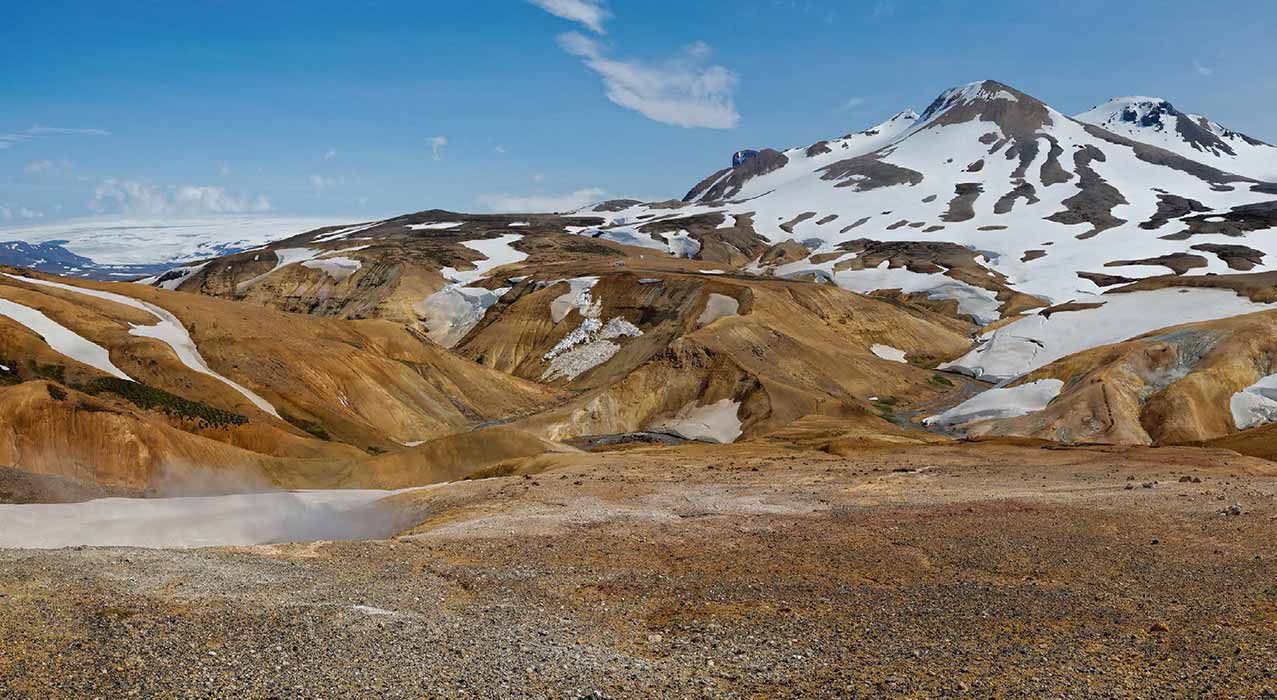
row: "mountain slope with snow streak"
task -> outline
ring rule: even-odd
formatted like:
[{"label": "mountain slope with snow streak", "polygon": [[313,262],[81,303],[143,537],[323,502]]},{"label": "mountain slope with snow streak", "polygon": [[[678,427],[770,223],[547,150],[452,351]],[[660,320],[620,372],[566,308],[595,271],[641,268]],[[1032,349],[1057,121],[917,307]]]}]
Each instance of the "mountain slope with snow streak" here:
[{"label": "mountain slope with snow streak", "polygon": [[211,376],[234,389],[261,410],[279,419],[279,414],[269,402],[251,390],[211,369],[200,353],[194,341],[179,319],[167,310],[154,304],[138,300],[121,294],[31,277],[24,277],[3,273],[7,277],[27,284],[40,285],[95,297],[141,310],[155,317],[157,322],[151,326],[134,326],[130,331],[131,335],[156,339],[168,345],[183,365],[196,372]]},{"label": "mountain slope with snow streak", "polygon": [[1172,151],[1180,155],[1209,164],[1222,170],[1269,181],[1277,180],[1277,147],[1228,128],[1204,116],[1179,112],[1169,101],[1154,97],[1131,96],[1115,98],[1075,116],[1078,121],[1094,125],[1128,138]]},{"label": "mountain slope with snow streak", "polygon": [[677,209],[640,204],[616,211],[582,210],[617,223],[672,221],[711,212],[725,218],[752,213],[753,232],[768,245],[795,240],[826,262],[851,240],[904,241],[935,240],[956,243],[984,255],[990,269],[1008,278],[1011,287],[1051,304],[1100,294],[1104,289],[1078,273],[1138,279],[1168,272],[1157,260],[1173,255],[1194,256],[1192,274],[1229,271],[1228,261],[1199,245],[1247,244],[1262,258],[1255,271],[1269,268],[1277,243],[1240,241],[1215,220],[1235,207],[1268,203],[1277,198],[1277,187],[1076,121],[1022,92],[990,80],[945,91],[921,116],[887,137],[888,144],[861,152],[849,144],[809,156],[810,148],[784,151],[785,164],[741,182],[729,198],[714,200],[712,186]]},{"label": "mountain slope with snow streak", "polygon": [[[1062,410],[1053,392],[1015,390],[1062,363],[1087,371],[1085,353],[1186,323],[1206,323],[1270,309],[1277,300],[1277,238],[1277,162],[1267,145],[1150,98],[1125,98],[1074,118],[1009,85],[985,80],[943,91],[921,114],[908,109],[872,128],[802,147],[740,150],[676,201],[609,200],[565,214],[471,214],[434,210],[310,232],[158,278],[156,284],[323,317],[389,320],[411,328],[467,359],[536,383],[595,393],[531,423],[556,439],[593,431],[648,429],[688,409],[735,401],[747,435],[814,410],[791,397],[818,395],[807,390],[812,368],[828,363],[790,345],[847,321],[821,285],[880,298],[865,326],[864,351],[828,378],[838,385],[852,363],[873,362],[884,375],[867,397],[853,387],[833,403],[883,414],[908,413],[914,423],[952,407],[914,392],[903,405],[883,390],[888,379],[952,388],[955,381],[978,391],[996,381],[1002,391],[983,400],[1032,395],[997,421],[1030,424],[1043,412]],[[896,344],[875,333],[922,312],[960,340],[942,351]],[[759,303],[779,289],[804,308],[778,311],[776,317],[809,319],[788,334],[760,331]],[[654,397],[640,409],[614,402],[627,393],[618,387],[637,387]],[[978,401],[959,410],[963,424],[990,420]],[[720,320],[709,302],[730,297],[737,313]],[[711,374],[720,385],[688,379],[687,366]],[[1069,375],[1061,375],[1063,401],[1076,395]],[[1138,435],[1125,424],[1105,436]]]}]

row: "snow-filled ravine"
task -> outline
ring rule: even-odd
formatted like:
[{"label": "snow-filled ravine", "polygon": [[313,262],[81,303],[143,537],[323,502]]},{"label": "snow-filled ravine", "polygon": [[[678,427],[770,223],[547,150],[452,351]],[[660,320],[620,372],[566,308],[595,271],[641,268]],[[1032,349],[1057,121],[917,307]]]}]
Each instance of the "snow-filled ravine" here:
[{"label": "snow-filled ravine", "polygon": [[145,499],[111,498],[68,504],[0,505],[0,548],[44,549],[77,546],[123,546],[157,548],[183,548],[213,546],[241,546],[286,542],[374,539],[392,536],[407,525],[401,513],[376,502],[398,492],[378,490],[325,490]]},{"label": "snow-filled ravine", "polygon": [[[279,418],[279,415],[270,403],[249,389],[217,373],[209,367],[200,354],[194,341],[179,319],[169,311],[153,304],[120,294],[28,277],[22,277],[4,273],[6,277],[30,284],[51,287],[102,299],[147,312],[157,319],[157,323],[151,326],[133,326],[130,330],[131,335],[156,339],[168,345],[183,364],[193,371],[210,376],[230,386],[260,409]],[[129,378],[117,369],[111,374],[123,378]],[[64,352],[75,359],[79,358]],[[96,364],[101,369],[106,369]]]},{"label": "snow-filled ravine", "polygon": [[461,241],[462,245],[481,254],[484,259],[473,262],[474,269],[461,271],[448,266],[439,271],[451,283],[414,305],[414,311],[425,320],[430,339],[446,347],[451,347],[461,340],[483,317],[486,312],[510,287],[504,287],[494,290],[469,286],[488,276],[489,272],[501,266],[519,262],[527,258],[527,254],[514,249],[512,244],[523,237],[518,234],[507,234],[491,239]]}]

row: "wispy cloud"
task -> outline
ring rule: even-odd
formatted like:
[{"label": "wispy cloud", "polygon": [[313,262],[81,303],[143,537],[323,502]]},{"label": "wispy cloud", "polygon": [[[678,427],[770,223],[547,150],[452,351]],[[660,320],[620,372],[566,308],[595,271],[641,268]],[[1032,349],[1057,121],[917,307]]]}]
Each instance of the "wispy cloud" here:
[{"label": "wispy cloud", "polygon": [[223,188],[215,186],[175,185],[162,186],[131,180],[117,180],[110,177],[99,184],[89,205],[92,210],[99,213],[117,213],[138,216],[151,216],[209,214],[234,214],[269,211],[271,207],[269,199],[261,194],[254,196],[229,193]]},{"label": "wispy cloud", "polygon": [[104,129],[92,128],[71,128],[34,126],[28,130],[28,133],[35,135],[75,135],[108,136],[112,133]]},{"label": "wispy cloud", "polygon": [[688,45],[677,57],[655,64],[647,64],[637,60],[616,60],[607,57],[598,42],[577,32],[569,32],[558,37],[558,44],[568,53],[582,58],[584,65],[601,77],[609,100],[622,107],[638,112],[655,121],[687,128],[733,128],[739,124],[740,117],[734,106],[733,93],[739,81],[733,72],[721,66],[703,64],[712,51],[703,41]]},{"label": "wispy cloud", "polygon": [[344,184],[344,177],[340,176],[332,177],[328,177],[315,174],[307,176],[312,188],[315,192],[319,192]]},{"label": "wispy cloud", "polygon": [[839,107],[839,111],[852,111],[862,106],[866,103],[865,97],[853,96],[844,101]]},{"label": "wispy cloud", "polygon": [[527,0],[532,4],[558,17],[579,23],[598,34],[606,34],[603,23],[612,16],[601,0]]},{"label": "wispy cloud", "polygon": [[56,161],[45,159],[38,159],[26,163],[23,167],[23,172],[28,175],[35,177],[46,177],[58,175],[69,175],[74,168],[73,164],[69,161],[65,160],[60,160]]},{"label": "wispy cloud", "polygon": [[109,136],[110,132],[104,129],[90,128],[76,128],[34,126],[19,132],[0,134],[0,150],[8,149],[15,145],[36,139],[52,136],[65,135]]},{"label": "wispy cloud", "polygon": [[503,155],[507,153],[507,149],[502,145],[496,145],[493,149],[494,153],[499,155]]},{"label": "wispy cloud", "polygon": [[561,212],[573,210],[607,199],[609,193],[601,188],[593,187],[560,194],[527,194],[493,193],[482,194],[478,198],[479,203],[494,212]]},{"label": "wispy cloud", "polygon": [[323,160],[330,160],[337,156],[337,152],[335,149],[329,149],[323,156]]},{"label": "wispy cloud", "polygon": [[43,218],[43,213],[24,207],[13,205],[0,205],[0,220],[9,221],[16,219],[22,219],[29,220]]},{"label": "wispy cloud", "polygon": [[1214,70],[1204,65],[1199,60],[1193,60],[1193,70],[1199,75],[1205,77],[1213,76]]},{"label": "wispy cloud", "polygon": [[882,17],[892,14],[895,10],[895,3],[891,0],[879,0],[873,4],[870,14],[871,17],[876,19]]},{"label": "wispy cloud", "polygon": [[438,161],[442,159],[442,149],[447,146],[448,142],[447,138],[443,136],[434,136],[426,139],[428,144],[431,146],[433,160]]}]

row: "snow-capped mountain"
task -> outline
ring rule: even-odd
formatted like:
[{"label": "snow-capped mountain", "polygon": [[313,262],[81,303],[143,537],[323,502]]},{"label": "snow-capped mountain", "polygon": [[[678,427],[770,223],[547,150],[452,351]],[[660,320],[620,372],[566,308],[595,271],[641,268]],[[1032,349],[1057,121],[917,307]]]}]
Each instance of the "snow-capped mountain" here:
[{"label": "snow-capped mountain", "polygon": [[743,151],[733,155],[733,166],[716,172],[692,188],[686,196],[685,201],[709,202],[738,197],[747,184],[750,192],[758,193],[759,176],[778,173],[762,181],[773,188],[800,176],[805,172],[803,164],[810,161],[830,160],[824,156],[848,158],[865,154],[892,143],[915,125],[919,117],[912,109],[906,109],[874,127],[829,141],[821,141],[804,148],[794,148],[781,152],[768,149],[761,151]]},{"label": "snow-capped mountain", "polygon": [[[609,221],[599,230],[580,233],[615,237],[625,230],[660,235],[714,214],[738,240],[744,229],[764,246],[801,245],[801,257],[759,258],[748,270],[784,276],[816,276],[856,292],[894,289],[939,301],[957,301],[958,312],[983,324],[1022,314],[1026,309],[1074,302],[1104,304],[1103,292],[1118,285],[1170,274],[1187,277],[1273,270],[1277,244],[1272,236],[1247,234],[1277,228],[1277,184],[1220,168],[1223,157],[1187,148],[1193,158],[1160,145],[1164,132],[1135,130],[1127,136],[1075,119],[1016,89],[994,81],[983,81],[944,91],[918,118],[907,112],[867,132],[784,151],[764,150],[734,167],[715,173],[690,191],[683,206],[637,204],[589,211]],[[1017,342],[992,343],[992,336],[955,365],[988,375],[1011,378],[1046,363],[1050,356],[1029,332]],[[1150,314],[1117,331],[1122,337],[1175,323],[1176,313],[1163,304],[1166,314]],[[1086,312],[1053,315],[1052,337],[1072,336],[1058,325],[1084,321]],[[1193,122],[1198,131],[1218,137],[1215,146],[1254,142]],[[1277,158],[1269,158],[1270,168],[1254,164],[1250,172],[1277,171]],[[1271,147],[1254,145],[1254,163]],[[713,235],[693,234],[702,244]]]},{"label": "snow-capped mountain", "polygon": [[1132,96],[1115,98],[1075,116],[1078,121],[1095,125],[1122,136],[1160,147],[1229,172],[1268,181],[1277,180],[1277,147],[1227,128],[1204,116],[1179,112],[1169,101],[1153,97]]},{"label": "snow-capped mountain", "polygon": [[[840,261],[828,257],[854,240],[951,242],[983,254],[990,271],[1005,277],[1012,288],[1053,303],[1101,293],[1100,276],[1138,278],[1167,272],[1166,256],[1195,256],[1192,275],[1235,270],[1221,257],[1194,245],[1239,243],[1238,234],[1264,223],[1257,211],[1234,211],[1235,207],[1261,208],[1277,194],[1277,185],[1220,170],[1208,164],[1077,121],[1022,92],[991,80],[945,91],[920,117],[901,116],[860,134],[782,152],[766,150],[737,167],[718,172],[690,191],[683,208],[638,204],[616,211],[589,211],[617,224],[648,228],[654,223],[708,213],[736,216],[751,214],[753,232],[768,244],[799,240],[822,262],[812,266],[833,274]],[[1253,269],[1265,269],[1277,245],[1256,240],[1258,264]]]}]

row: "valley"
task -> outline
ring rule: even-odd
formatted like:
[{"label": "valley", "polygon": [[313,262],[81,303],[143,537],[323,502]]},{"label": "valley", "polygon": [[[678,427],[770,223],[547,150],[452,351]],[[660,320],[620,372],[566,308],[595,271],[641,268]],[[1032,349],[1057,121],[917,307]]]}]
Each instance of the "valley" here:
[{"label": "valley", "polygon": [[1072,117],[1013,87],[987,79],[944,91],[922,112],[907,109],[874,127],[800,147],[745,149],[676,200],[607,199],[564,211],[472,214],[438,209],[298,229],[284,221],[227,234],[162,230],[149,259],[133,228],[114,251],[108,234],[12,241],[0,278],[0,685],[9,697],[813,697],[834,689],[844,697],[1269,697],[1277,686],[1277,614],[1271,583],[1277,503],[1277,261],[1277,148],[1153,97],[1117,98]]}]

